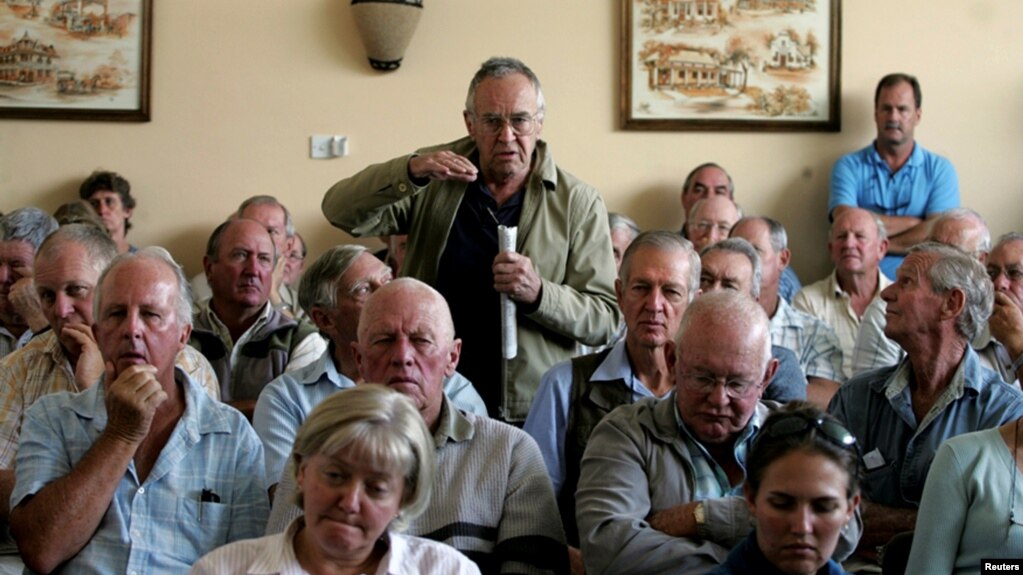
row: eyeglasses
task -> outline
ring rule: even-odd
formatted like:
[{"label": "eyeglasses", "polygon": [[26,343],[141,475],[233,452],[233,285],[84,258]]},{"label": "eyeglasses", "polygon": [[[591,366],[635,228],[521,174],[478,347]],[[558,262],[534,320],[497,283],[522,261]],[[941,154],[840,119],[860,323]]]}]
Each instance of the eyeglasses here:
[{"label": "eyeglasses", "polygon": [[709,231],[713,228],[723,235],[728,235],[732,227],[732,224],[725,222],[715,222],[707,220],[702,220],[694,223],[694,228],[701,233],[705,233]]},{"label": "eyeglasses", "polygon": [[777,438],[804,432],[810,430],[818,430],[826,439],[843,448],[850,449],[856,445],[856,437],[839,423],[833,420],[820,418],[814,419],[809,419],[800,415],[789,415],[773,422],[764,431],[767,435]]},{"label": "eyeglasses", "polygon": [[502,132],[506,125],[510,126],[515,135],[528,136],[533,134],[538,124],[539,114],[528,114],[522,113],[509,116],[504,116],[492,114],[485,114],[481,116],[477,116],[473,115],[478,121],[484,132],[489,135],[496,135]]},{"label": "eyeglasses", "polygon": [[723,384],[726,394],[733,399],[739,399],[748,396],[752,391],[760,386],[759,382],[746,381],[737,379],[726,380],[725,378],[719,378],[706,374],[695,374],[691,372],[682,373],[682,385],[691,391],[703,394],[710,394],[716,389],[719,383]]},{"label": "eyeglasses", "polygon": [[995,282],[1003,273],[1010,283],[1018,283],[1023,282],[1023,269],[1014,265],[1004,268],[991,264],[989,264],[986,271],[992,282]]}]

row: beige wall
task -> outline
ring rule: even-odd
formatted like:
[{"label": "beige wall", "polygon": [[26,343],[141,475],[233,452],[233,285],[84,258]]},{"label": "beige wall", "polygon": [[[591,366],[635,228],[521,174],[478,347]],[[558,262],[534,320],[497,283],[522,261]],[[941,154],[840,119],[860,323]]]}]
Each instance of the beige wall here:
[{"label": "beige wall", "polygon": [[[737,182],[738,198],[747,210],[777,216],[791,231],[795,268],[806,281],[826,272],[828,266],[823,247],[827,185],[831,165],[839,155],[865,145],[874,135],[871,113],[874,83],[891,70],[916,73],[924,86],[924,116],[916,134],[927,147],[951,158],[959,172],[963,201],[986,216],[995,234],[1023,227],[1023,205],[1020,200],[1023,165],[1023,65],[1022,2],[1015,0],[899,0],[853,0],[844,3],[842,50],[842,133],[821,134],[625,132],[618,129],[619,2],[610,0],[430,0],[401,70],[384,75],[368,68],[345,0],[157,0],[154,17],[153,122],[142,124],[0,120],[0,212],[31,203],[50,210],[75,195],[78,182],[97,166],[119,171],[129,178],[139,201],[130,238],[135,244],[165,244],[195,274],[208,232],[246,196],[262,192],[277,195],[295,212],[297,226],[310,240],[312,254],[349,237],[327,225],[318,209],[322,194],[331,183],[364,167],[424,145],[453,139],[464,133],[460,113],[468,80],[480,62],[492,55],[514,55],[529,63],[542,79],[549,104],[544,134],[562,166],[600,189],[610,209],[630,213],[643,227],[679,227],[678,187],[686,171],[697,163],[714,159],[728,168]],[[315,133],[339,133],[350,137],[351,156],[342,159],[309,160],[308,137]]]}]

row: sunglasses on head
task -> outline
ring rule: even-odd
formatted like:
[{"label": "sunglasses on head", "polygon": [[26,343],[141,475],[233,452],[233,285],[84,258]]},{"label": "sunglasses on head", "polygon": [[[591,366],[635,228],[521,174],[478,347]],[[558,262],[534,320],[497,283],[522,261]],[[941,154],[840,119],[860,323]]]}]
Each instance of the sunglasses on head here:
[{"label": "sunglasses on head", "polygon": [[819,418],[813,419],[794,414],[782,417],[772,422],[769,426],[765,427],[764,432],[772,437],[778,438],[812,430],[817,430],[826,438],[833,443],[845,449],[853,449],[856,444],[856,437],[839,423],[829,419]]}]

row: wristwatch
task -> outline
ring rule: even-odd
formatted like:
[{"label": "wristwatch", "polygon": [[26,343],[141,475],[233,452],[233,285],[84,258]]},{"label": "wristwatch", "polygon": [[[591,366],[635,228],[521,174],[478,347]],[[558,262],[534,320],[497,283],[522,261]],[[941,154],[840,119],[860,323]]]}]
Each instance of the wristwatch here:
[{"label": "wristwatch", "polygon": [[706,511],[705,506],[703,501],[699,501],[693,511],[694,519],[698,528],[706,524]]}]

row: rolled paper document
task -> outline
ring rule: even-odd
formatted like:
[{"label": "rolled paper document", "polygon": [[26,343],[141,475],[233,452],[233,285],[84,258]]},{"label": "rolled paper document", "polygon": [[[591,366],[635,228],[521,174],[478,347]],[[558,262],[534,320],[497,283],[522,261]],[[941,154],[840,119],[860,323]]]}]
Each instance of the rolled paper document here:
[{"label": "rolled paper document", "polygon": [[[514,359],[517,354],[517,331],[516,304],[503,292],[500,296],[502,339],[502,354],[504,359]],[[504,252],[514,252],[517,238],[517,227],[510,227],[499,225],[498,229],[499,251]]]}]

